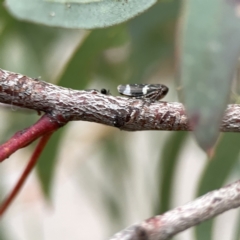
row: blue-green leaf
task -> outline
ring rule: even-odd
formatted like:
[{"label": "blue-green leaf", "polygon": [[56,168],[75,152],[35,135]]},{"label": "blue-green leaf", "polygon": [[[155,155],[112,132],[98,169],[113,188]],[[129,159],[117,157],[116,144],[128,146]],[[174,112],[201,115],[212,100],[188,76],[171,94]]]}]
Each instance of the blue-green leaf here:
[{"label": "blue-green leaf", "polygon": [[105,27],[121,23],[135,16],[151,7],[158,0],[117,0],[119,1],[107,0],[98,2],[82,3],[71,2],[66,3],[54,2],[49,2],[41,0],[7,0],[6,5],[11,13],[16,17],[20,19],[34,22],[51,26],[56,26],[70,28],[83,28],[88,29]]},{"label": "blue-green leaf", "polygon": [[77,3],[85,3],[100,2],[105,0],[44,0],[47,2],[52,2],[67,3],[74,3],[72,2]]},{"label": "blue-green leaf", "polygon": [[159,71],[160,65],[165,65],[169,58],[173,58],[174,53],[175,37],[175,28],[179,11],[181,5],[181,1],[160,1],[150,9],[136,18],[132,20],[128,23],[131,39],[131,53],[129,61],[130,72],[131,74],[128,79],[128,82],[134,83],[139,82],[146,82],[153,73]]},{"label": "blue-green leaf", "polygon": [[238,1],[208,0],[189,0],[185,2],[185,7],[183,12],[184,18],[180,40],[180,51],[179,65],[180,83],[183,90],[183,98],[189,118],[195,130],[195,134],[198,142],[203,149],[208,150],[213,147],[217,139],[219,126],[229,97],[230,88],[238,58],[240,53],[240,20],[237,9],[238,5]]},{"label": "blue-green leaf", "polygon": [[[199,196],[207,193],[208,192],[222,187],[228,176],[229,176],[237,162],[240,150],[240,134],[234,133],[227,133],[229,134],[224,134],[222,139],[217,147],[214,157],[208,163],[202,176],[199,186],[197,194]],[[196,229],[196,234],[197,240],[209,240],[213,239],[212,237],[213,219],[200,225]]]}]

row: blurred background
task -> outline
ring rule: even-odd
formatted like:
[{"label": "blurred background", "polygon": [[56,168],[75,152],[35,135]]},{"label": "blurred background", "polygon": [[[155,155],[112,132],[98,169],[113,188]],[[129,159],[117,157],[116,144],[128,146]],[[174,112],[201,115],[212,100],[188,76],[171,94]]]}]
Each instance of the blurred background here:
[{"label": "blurred background", "polygon": [[[197,145],[191,133],[155,131],[141,132],[126,132],[99,124],[84,122],[72,122],[55,133],[41,157],[37,166],[20,193],[1,221],[0,226],[0,240],[43,240],[66,239],[101,240],[108,239],[116,232],[134,223],[164,212],[192,200],[201,195],[238,179],[239,173],[239,148],[240,138],[239,134],[222,134],[213,159],[208,160],[206,155]],[[75,89],[106,88],[114,95],[118,94],[116,89],[119,84],[136,83],[161,83],[167,85],[170,90],[164,101],[178,101],[177,91],[178,87],[174,83],[174,46],[176,37],[177,21],[180,13],[181,1],[160,1],[146,12],[125,23],[112,27],[90,31],[82,30],[70,30],[43,26],[16,20],[8,14],[0,0],[0,68],[23,74],[62,86]],[[175,239],[216,239],[235,240],[240,239],[240,216],[238,210],[232,210],[195,228],[177,235]],[[17,108],[13,106],[0,105],[0,136],[1,144],[16,132],[25,128],[36,122],[39,117],[36,112]],[[7,195],[13,187],[28,161],[34,148],[34,144],[20,150],[0,165],[0,199]]]}]

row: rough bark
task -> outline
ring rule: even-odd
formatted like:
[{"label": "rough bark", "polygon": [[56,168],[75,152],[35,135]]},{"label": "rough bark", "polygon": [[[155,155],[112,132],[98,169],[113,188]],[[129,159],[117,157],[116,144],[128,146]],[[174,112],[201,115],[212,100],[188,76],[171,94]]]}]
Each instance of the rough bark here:
[{"label": "rough bark", "polygon": [[[74,120],[79,120],[99,123],[129,131],[147,130],[187,131],[191,130],[186,114],[185,110],[182,104],[177,102],[163,102],[159,101],[152,103],[139,99],[130,99],[123,97],[116,97],[109,95],[101,94],[98,90],[80,91],[61,87],[36,79],[30,78],[25,76],[0,69],[0,102],[30,109],[38,111],[42,111],[51,114],[53,118],[64,122]],[[232,104],[227,107],[220,130],[224,132],[240,132],[240,105]]]}]

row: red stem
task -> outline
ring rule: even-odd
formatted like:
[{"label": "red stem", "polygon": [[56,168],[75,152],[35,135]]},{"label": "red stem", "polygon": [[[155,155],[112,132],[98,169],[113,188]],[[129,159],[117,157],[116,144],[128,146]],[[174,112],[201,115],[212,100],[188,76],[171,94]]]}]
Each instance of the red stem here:
[{"label": "red stem", "polygon": [[47,134],[42,137],[37,145],[35,150],[27,165],[25,169],[14,188],[7,198],[5,200],[0,207],[0,217],[1,217],[10,205],[22,187],[26,180],[30,172],[31,172],[35,165],[40,155],[48,141],[51,136],[53,132]]},{"label": "red stem", "polygon": [[26,129],[18,132],[5,143],[1,145],[0,146],[0,162],[1,162],[7,158],[12,154],[19,149],[24,147],[28,145],[34,141],[38,138],[47,134],[50,132],[54,132],[55,131],[66,123],[67,122],[61,124],[56,121],[56,120],[52,119],[50,115],[45,114],[33,125]]}]

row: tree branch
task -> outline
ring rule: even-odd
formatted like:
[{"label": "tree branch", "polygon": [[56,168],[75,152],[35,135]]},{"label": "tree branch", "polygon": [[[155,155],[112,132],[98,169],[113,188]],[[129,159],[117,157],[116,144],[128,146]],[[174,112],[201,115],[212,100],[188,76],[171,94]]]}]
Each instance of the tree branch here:
[{"label": "tree branch", "polygon": [[[47,113],[46,117],[53,120],[53,124],[56,129],[70,121],[75,120],[79,120],[99,123],[129,131],[146,130],[161,130],[188,131],[192,130],[187,118],[184,107],[181,103],[155,102],[151,104],[140,99],[131,99],[103,94],[96,90],[80,91],[61,87],[42,81],[0,69],[0,102]],[[200,198],[181,207],[177,208],[162,215],[151,218],[141,223],[132,226],[114,236],[111,240],[162,240],[169,239],[177,233],[230,209],[235,208],[240,206],[240,181],[239,181],[217,191],[211,192]],[[219,131],[228,132],[240,132],[240,105],[233,104],[228,105]],[[47,125],[51,126],[50,121]]]},{"label": "tree branch", "polygon": [[169,239],[178,233],[222,213],[230,209],[236,208],[240,206],[240,180],[236,182],[218,190],[212,191],[201,197],[180,207],[178,207],[161,215],[153,217],[142,222],[131,226],[113,236],[110,240],[165,240]]},{"label": "tree branch", "polygon": [[[72,120],[79,120],[99,123],[120,128],[120,129],[129,131],[146,130],[162,130],[187,131],[191,130],[183,105],[176,102],[155,102],[150,104],[140,99],[130,99],[122,97],[117,97],[101,94],[98,90],[81,91],[60,87],[46,82],[31,78],[15,73],[0,69],[0,102],[44,112],[48,113],[59,122],[64,122]],[[232,104],[227,107],[220,130],[224,132],[240,132],[240,105]]]}]

